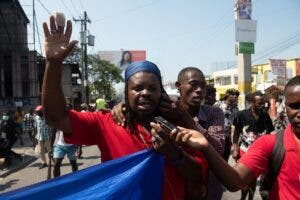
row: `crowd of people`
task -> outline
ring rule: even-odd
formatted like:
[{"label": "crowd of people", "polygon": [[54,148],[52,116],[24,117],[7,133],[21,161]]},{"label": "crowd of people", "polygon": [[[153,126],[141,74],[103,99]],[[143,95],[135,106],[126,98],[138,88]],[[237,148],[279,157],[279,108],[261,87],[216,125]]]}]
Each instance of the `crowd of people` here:
[{"label": "crowd of people", "polygon": [[[241,190],[241,199],[253,199],[257,180],[259,176],[270,171],[269,164],[273,160],[272,153],[276,139],[276,132],[266,106],[267,97],[262,92],[255,92],[246,96],[250,107],[239,111],[238,104],[239,91],[235,89],[228,89],[222,99],[217,101],[215,95],[216,89],[206,84],[204,75],[198,67],[184,67],[179,73],[175,85],[179,92],[178,100],[171,100],[164,90],[159,67],[151,61],[131,62],[125,69],[125,100],[117,105],[105,104],[104,99],[97,99],[95,110],[89,110],[86,104],[81,104],[81,110],[73,109],[67,104],[62,90],[60,72],[62,62],[78,42],[70,40],[72,29],[72,24],[69,20],[66,27],[57,25],[54,16],[51,16],[49,28],[47,23],[43,24],[45,39],[46,66],[42,91],[42,104],[25,114],[18,108],[15,114],[11,113],[1,121],[6,125],[13,126],[15,131],[6,149],[1,151],[1,155],[7,157],[16,156],[10,147],[19,139],[22,145],[22,134],[28,134],[33,146],[38,145],[42,163],[40,169],[47,166],[45,152],[53,152],[54,164],[53,177],[59,176],[62,159],[67,155],[70,161],[73,171],[78,170],[75,153],[77,149],[83,145],[97,145],[101,152],[101,161],[103,162],[118,158],[145,149],[153,149],[164,156],[164,178],[162,199],[221,199],[225,188],[231,191]],[[290,123],[283,126],[285,155],[283,164],[271,185],[268,199],[299,199],[300,178],[300,167],[299,163],[300,147],[300,76],[295,76],[286,85],[284,91],[285,108],[279,114],[285,113]],[[154,121],[154,116],[162,116],[176,126],[171,132]],[[230,154],[237,164],[232,167],[228,163]]]},{"label": "crowd of people", "polygon": [[[250,107],[240,111],[237,107],[239,92],[233,89],[227,90],[225,97],[220,101],[215,103],[214,94],[216,90],[207,87],[202,71],[196,67],[183,68],[179,73],[176,85],[180,95],[177,101],[172,101],[163,89],[160,70],[154,63],[147,61],[132,62],[125,70],[125,101],[113,108],[111,112],[79,112],[67,109],[61,86],[60,66],[64,59],[77,43],[70,40],[72,25],[68,20],[66,29],[55,25],[55,17],[50,17],[50,31],[48,25],[44,22],[44,30],[46,42],[45,48],[47,63],[44,77],[42,102],[46,120],[50,125],[63,131],[65,141],[79,145],[98,145],[102,155],[102,162],[114,159],[145,149],[152,148],[164,156],[164,179],[162,199],[221,199],[225,187],[232,191],[242,190],[241,199],[253,199],[257,177],[262,174],[267,172],[276,136],[272,122],[268,113],[267,98],[263,93],[256,92],[247,96]],[[293,168],[293,177],[284,170],[291,170],[289,166],[283,165],[270,190],[270,199],[297,199],[300,184],[296,174],[300,172],[299,166],[294,166],[292,156],[296,162],[297,151],[287,151],[286,159]],[[299,149],[299,131],[300,77],[296,76],[287,83],[284,93],[288,118],[291,123],[285,128],[285,139],[295,142],[294,150]],[[171,133],[154,121],[154,116],[162,116],[177,126]],[[230,152],[237,162],[236,166],[232,167],[227,163]],[[290,144],[284,143],[285,149],[291,148]]]}]

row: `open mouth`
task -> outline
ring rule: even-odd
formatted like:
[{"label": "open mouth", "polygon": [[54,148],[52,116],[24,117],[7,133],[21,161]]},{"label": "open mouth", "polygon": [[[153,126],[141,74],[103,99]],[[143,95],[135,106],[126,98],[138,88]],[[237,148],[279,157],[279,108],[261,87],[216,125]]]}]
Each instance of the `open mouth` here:
[{"label": "open mouth", "polygon": [[138,108],[142,110],[151,110],[153,107],[153,103],[150,101],[140,101],[138,104]]},{"label": "open mouth", "polygon": [[193,101],[200,102],[202,101],[202,97],[200,96],[195,96],[191,99],[193,99]]}]

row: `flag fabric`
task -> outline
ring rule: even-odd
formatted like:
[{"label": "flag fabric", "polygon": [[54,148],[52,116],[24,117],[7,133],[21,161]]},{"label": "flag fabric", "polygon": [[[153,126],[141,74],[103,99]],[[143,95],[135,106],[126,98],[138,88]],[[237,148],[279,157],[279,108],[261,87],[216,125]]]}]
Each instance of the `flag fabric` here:
[{"label": "flag fabric", "polygon": [[75,200],[79,199],[90,200],[96,199],[123,200],[135,200],[140,199],[145,200],[162,199],[163,179],[163,159],[161,155],[151,150],[144,150],[139,152],[100,164],[72,173],[46,181],[39,183],[0,195],[0,200],[22,199],[31,200],[47,200],[51,199],[68,200]]}]

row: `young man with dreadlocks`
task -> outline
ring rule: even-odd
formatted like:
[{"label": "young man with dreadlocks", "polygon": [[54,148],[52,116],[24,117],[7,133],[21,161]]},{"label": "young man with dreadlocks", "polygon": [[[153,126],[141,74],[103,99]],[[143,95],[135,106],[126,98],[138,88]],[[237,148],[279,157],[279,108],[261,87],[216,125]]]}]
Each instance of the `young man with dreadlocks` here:
[{"label": "young man with dreadlocks", "polygon": [[72,26],[70,19],[67,23],[66,31],[64,34],[64,27],[56,26],[55,19],[51,15],[50,20],[51,33],[46,23],[44,23],[46,60],[47,60],[43,84],[42,101],[47,122],[64,133],[66,142],[79,145],[96,145],[100,148],[102,161],[106,161],[121,157],[144,149],[153,148],[164,155],[165,159],[164,166],[165,171],[164,178],[162,199],[188,199],[192,195],[186,187],[186,181],[190,181],[198,183],[198,194],[197,199],[200,199],[204,189],[203,179],[206,168],[206,164],[201,153],[195,150],[183,149],[178,148],[171,142],[160,137],[156,134],[152,135],[150,123],[154,117],[159,114],[158,109],[162,96],[165,92],[163,88],[160,71],[154,63],[147,61],[143,61],[131,63],[125,72],[125,92],[126,116],[125,127],[121,127],[116,124],[112,118],[110,112],[77,112],[74,110],[67,110],[61,84],[61,64],[65,58],[76,44],[75,40],[69,43]]},{"label": "young man with dreadlocks", "polygon": [[[160,104],[160,111],[161,115],[176,124],[185,127],[198,130],[205,136],[220,155],[223,155],[225,135],[223,126],[224,124],[224,115],[221,109],[210,105],[200,105],[204,101],[206,90],[206,85],[205,78],[201,70],[195,67],[185,67],[179,72],[177,80],[175,84],[180,94],[180,101],[174,102],[167,98],[163,98]],[[218,200],[222,198],[223,190],[222,186],[212,173],[209,172],[206,180],[207,190],[207,199]],[[122,104],[120,104],[113,109],[113,116],[117,122],[122,123],[122,119],[126,119],[122,114],[121,107],[122,109]],[[197,187],[193,184],[189,184],[189,189],[192,190],[197,191]]]}]

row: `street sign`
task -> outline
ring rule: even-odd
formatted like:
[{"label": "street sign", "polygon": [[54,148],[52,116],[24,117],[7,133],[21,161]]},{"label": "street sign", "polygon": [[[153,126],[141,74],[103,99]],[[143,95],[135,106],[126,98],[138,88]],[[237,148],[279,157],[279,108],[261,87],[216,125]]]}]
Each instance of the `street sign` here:
[{"label": "street sign", "polygon": [[239,45],[238,52],[242,54],[254,54],[254,43],[246,42],[240,42]]},{"label": "street sign", "polygon": [[273,74],[276,75],[282,76],[286,76],[286,60],[282,59],[270,59],[270,63],[272,71]]},{"label": "street sign", "polygon": [[257,21],[255,20],[235,20],[235,41],[238,42],[256,42]]}]

